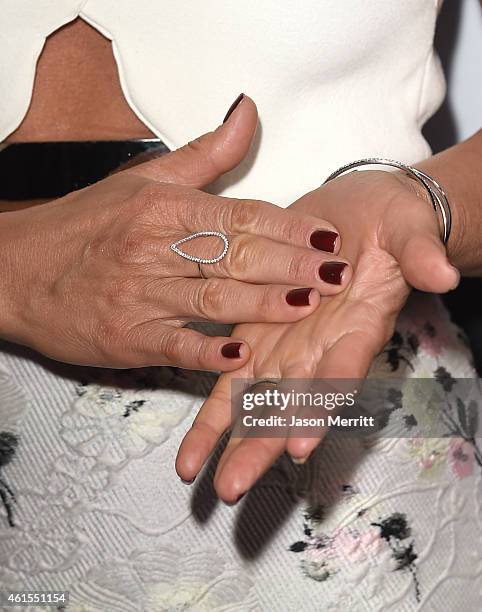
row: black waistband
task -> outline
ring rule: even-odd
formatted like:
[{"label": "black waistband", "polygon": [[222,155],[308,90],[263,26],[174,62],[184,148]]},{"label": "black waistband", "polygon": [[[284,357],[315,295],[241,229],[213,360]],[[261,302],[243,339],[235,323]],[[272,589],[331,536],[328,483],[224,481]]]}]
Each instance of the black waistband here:
[{"label": "black waistband", "polygon": [[137,155],[149,151],[163,153],[168,152],[168,148],[158,139],[147,139],[143,140],[63,142],[17,143],[0,146],[0,200],[24,200],[60,197],[72,191],[85,187],[102,179]]}]

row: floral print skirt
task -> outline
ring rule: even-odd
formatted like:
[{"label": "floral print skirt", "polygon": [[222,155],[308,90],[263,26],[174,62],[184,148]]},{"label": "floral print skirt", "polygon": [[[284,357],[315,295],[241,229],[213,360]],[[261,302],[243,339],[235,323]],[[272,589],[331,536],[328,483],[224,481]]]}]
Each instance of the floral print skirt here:
[{"label": "floral print skirt", "polygon": [[[156,612],[178,610],[198,612],[293,611],[407,612],[478,611],[482,606],[482,476],[477,401],[455,405],[449,436],[440,438],[327,438],[304,466],[296,466],[284,455],[236,507],[228,507],[217,500],[211,483],[220,448],[192,487],[184,486],[174,471],[175,453],[198,408],[214,383],[214,375],[163,368],[117,371],[75,367],[54,363],[17,346],[2,344],[0,358],[0,590],[69,590],[69,603],[57,608],[74,612]],[[372,368],[371,377],[431,378],[448,390],[457,378],[476,378],[469,352],[459,331],[451,322],[437,298],[414,293],[401,316],[395,334]],[[409,425],[430,417],[430,406],[400,395],[396,408]]]}]

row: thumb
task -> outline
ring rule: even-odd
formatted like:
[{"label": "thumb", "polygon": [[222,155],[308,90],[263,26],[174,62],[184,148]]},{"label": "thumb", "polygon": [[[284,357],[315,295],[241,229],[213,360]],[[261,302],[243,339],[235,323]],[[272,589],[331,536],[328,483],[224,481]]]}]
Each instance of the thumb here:
[{"label": "thumb", "polygon": [[397,224],[397,230],[390,233],[387,243],[386,248],[397,260],[406,281],[413,287],[422,291],[437,293],[444,293],[453,289],[458,285],[460,278],[459,272],[448,260],[445,247],[440,238],[433,211],[429,210],[430,215],[423,218],[418,217],[416,224],[407,222]]},{"label": "thumb", "polygon": [[240,163],[247,154],[256,131],[258,115],[255,103],[247,96],[241,93],[230,108],[223,123],[214,131],[206,134],[192,141],[173,152],[130,168],[126,172],[146,177],[157,181],[174,183],[195,188],[200,188],[204,187],[235,167]]},{"label": "thumb", "polygon": [[438,293],[445,293],[455,288],[459,283],[460,275],[457,269],[448,262],[444,246],[439,238],[432,235],[422,234],[416,234],[407,241],[402,251],[399,260],[402,272],[407,282],[417,289],[424,291]]}]

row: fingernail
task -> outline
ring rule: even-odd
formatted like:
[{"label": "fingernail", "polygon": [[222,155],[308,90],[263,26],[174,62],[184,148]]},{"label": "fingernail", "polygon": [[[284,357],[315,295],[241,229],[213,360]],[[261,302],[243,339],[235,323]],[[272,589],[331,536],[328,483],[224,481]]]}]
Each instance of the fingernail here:
[{"label": "fingernail", "polygon": [[335,250],[335,246],[338,235],[336,232],[329,231],[323,230],[318,230],[313,232],[310,238],[310,242],[313,247],[320,250],[333,253]]},{"label": "fingernail", "polygon": [[298,289],[294,289],[289,291],[286,296],[286,300],[289,305],[298,307],[303,306],[308,306],[310,303],[309,297],[313,288],[300,288]]},{"label": "fingernail", "polygon": [[195,477],[190,480],[185,480],[181,478],[181,482],[186,485],[190,485],[193,484],[196,478],[197,477]]},{"label": "fingernail", "polygon": [[297,465],[304,465],[309,457],[309,455],[307,455],[307,456],[299,458],[290,456],[292,457],[291,458],[292,462]]},{"label": "fingernail", "polygon": [[223,357],[231,359],[240,358],[240,348],[243,344],[239,342],[235,342],[233,343],[229,343],[224,345],[221,350]]},{"label": "fingernail", "polygon": [[223,120],[223,125],[227,121],[232,114],[240,103],[244,97],[244,93],[241,93],[232,104],[229,108]]},{"label": "fingernail", "polygon": [[348,264],[341,262],[326,262],[320,266],[319,271],[320,278],[325,282],[332,284],[340,285],[342,282],[343,273]]},{"label": "fingernail", "polygon": [[232,506],[236,505],[245,495],[247,493],[242,493],[238,498],[231,502],[228,502],[224,501],[225,505]]}]

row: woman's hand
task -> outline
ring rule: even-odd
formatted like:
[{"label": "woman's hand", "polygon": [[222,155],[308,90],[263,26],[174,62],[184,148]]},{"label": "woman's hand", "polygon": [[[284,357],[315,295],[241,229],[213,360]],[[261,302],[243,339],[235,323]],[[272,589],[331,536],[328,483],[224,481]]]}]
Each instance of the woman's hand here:
[{"label": "woman's hand", "polygon": [[[206,336],[182,327],[189,320],[212,320],[221,322],[296,321],[312,312],[320,302],[319,293],[327,295],[339,292],[350,279],[350,267],[334,255],[322,252],[319,247],[339,249],[336,228],[314,216],[286,211],[265,202],[220,198],[197,190],[237,164],[247,152],[256,124],[256,108],[247,97],[226,124],[214,132],[167,156],[141,164],[51,203],[24,211],[4,214],[0,217],[2,268],[1,291],[2,319],[0,323],[1,336],[34,348],[52,358],[71,363],[116,367],[137,367],[149,365],[173,365],[189,368],[228,371],[247,361],[251,350],[245,342],[229,342],[227,338]],[[200,278],[198,265],[175,254],[169,246],[185,236],[204,230],[217,230],[229,236],[230,245],[226,257],[214,265],[201,264],[205,278]],[[181,245],[190,253],[212,259],[223,249],[219,238],[203,238]]]},{"label": "woman's hand", "polygon": [[[240,325],[235,328],[233,338],[244,337],[252,348],[252,357],[243,367],[222,376],[196,418],[178,453],[176,468],[182,480],[189,481],[196,476],[223,433],[231,424],[231,382],[232,378],[251,379],[349,378],[357,379],[365,376],[375,355],[381,350],[392,334],[396,318],[409,293],[410,285],[425,291],[444,292],[456,287],[460,275],[447,260],[432,206],[414,182],[402,175],[377,171],[363,171],[346,175],[306,195],[292,206],[297,210],[320,215],[337,225],[344,237],[341,253],[354,264],[353,280],[343,293],[323,300],[315,313],[296,323],[272,325]],[[231,438],[219,462],[214,483],[219,496],[227,502],[234,502],[251,487],[285,449],[296,459],[304,461],[323,436],[325,431],[320,431],[320,438]]]}]

